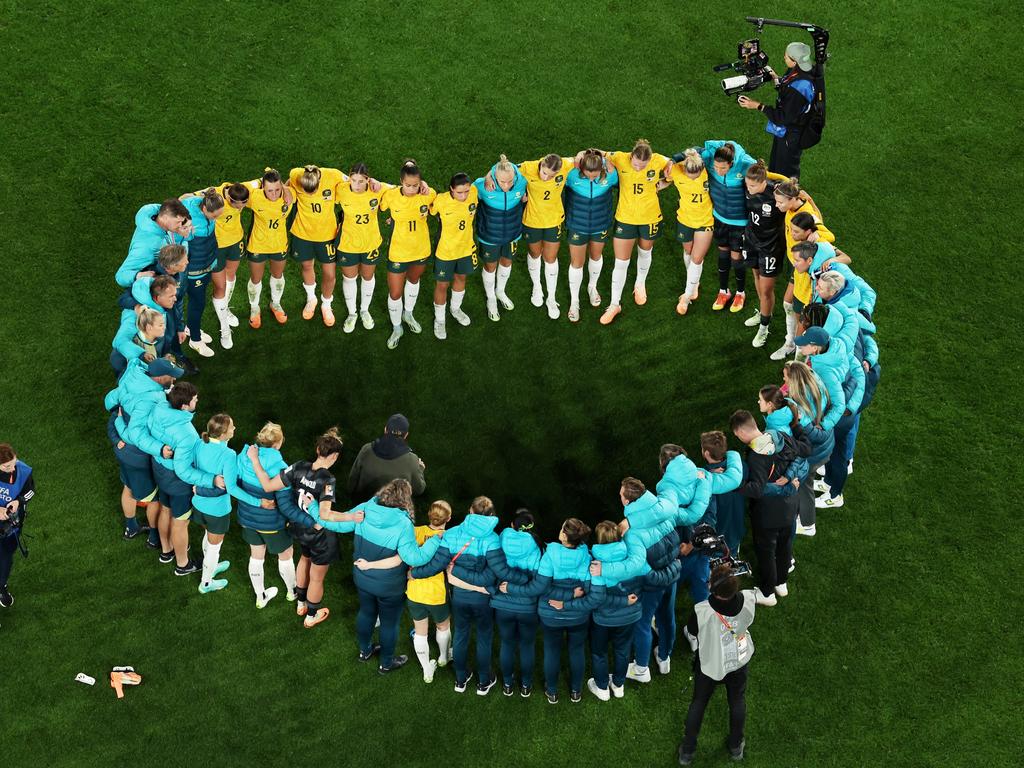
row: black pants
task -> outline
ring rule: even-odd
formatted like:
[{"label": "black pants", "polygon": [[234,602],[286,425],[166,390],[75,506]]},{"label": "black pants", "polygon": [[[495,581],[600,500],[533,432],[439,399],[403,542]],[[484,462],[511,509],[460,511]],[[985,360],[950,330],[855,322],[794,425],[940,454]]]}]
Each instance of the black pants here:
[{"label": "black pants", "polygon": [[725,685],[730,713],[730,723],[728,745],[730,749],[738,749],[743,740],[746,711],[745,696],[748,674],[748,664],[726,675],[722,681],[715,681],[700,670],[699,654],[694,655],[694,682],[693,697],[686,716],[683,746],[683,752],[694,753],[706,708],[714,692],[719,685]]},{"label": "black pants", "polygon": [[207,272],[199,275],[191,275],[187,278],[186,287],[186,293],[188,300],[186,319],[186,324],[191,339],[197,343],[201,340],[201,322],[206,304],[207,285],[211,282],[212,272]]},{"label": "black pants", "polygon": [[12,568],[15,555],[18,550],[18,536],[11,535],[0,540],[0,589],[4,589],[8,586],[8,581]]},{"label": "black pants", "polygon": [[800,138],[799,131],[789,128],[785,137],[774,137],[769,162],[769,170],[783,175],[799,177],[802,151],[800,147]]},{"label": "black pants", "polygon": [[791,524],[777,528],[753,528],[753,540],[758,562],[758,580],[761,591],[766,596],[774,595],[775,586],[786,583],[792,556],[793,529]]}]

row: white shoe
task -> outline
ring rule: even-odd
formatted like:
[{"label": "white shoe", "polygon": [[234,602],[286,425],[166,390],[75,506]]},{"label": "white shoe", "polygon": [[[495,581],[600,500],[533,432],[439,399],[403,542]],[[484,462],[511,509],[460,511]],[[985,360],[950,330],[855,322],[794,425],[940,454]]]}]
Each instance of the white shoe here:
[{"label": "white shoe", "polygon": [[828,493],[830,489],[830,485],[826,484],[824,480],[815,479],[813,485],[813,491],[816,493]]},{"label": "white shoe", "polygon": [[579,307],[575,304],[571,304],[567,314],[569,321],[574,323],[578,322],[580,318]]},{"label": "white shoe", "polygon": [[769,333],[769,328],[766,326],[760,326],[752,341],[752,346],[755,348],[760,348],[764,346],[767,340]]},{"label": "white shoe", "polygon": [[277,587],[271,587],[264,590],[262,597],[263,598],[257,597],[256,604],[257,609],[263,609],[278,593]]},{"label": "white shoe", "polygon": [[207,342],[203,341],[197,342],[193,341],[189,341],[189,347],[197,352],[200,356],[209,358],[215,355],[214,350],[210,348]]},{"label": "white shoe", "polygon": [[487,300],[487,315],[490,320],[496,322],[500,321],[500,315],[497,306],[497,302],[493,300]]},{"label": "white shoe", "polygon": [[666,675],[670,673],[671,665],[671,656],[663,660],[658,656],[657,652],[655,652],[655,657],[660,675]]},{"label": "white shoe", "polygon": [[512,301],[504,294],[498,294],[497,299],[501,304],[506,311],[510,311],[514,310],[514,305]]},{"label": "white shoe", "polygon": [[651,674],[649,668],[642,668],[637,666],[634,661],[629,664],[626,677],[637,682],[646,683],[651,682]]},{"label": "white shoe", "polygon": [[560,312],[558,303],[552,300],[548,300],[546,304],[547,312],[549,319],[556,320],[560,317]]},{"label": "white shoe", "polygon": [[359,318],[357,314],[348,314],[343,323],[343,332],[347,334],[352,333],[355,329]]},{"label": "white shoe", "polygon": [[221,330],[220,343],[223,349],[227,350],[233,348],[233,343],[232,334],[230,326],[226,326]]},{"label": "white shoe", "polygon": [[360,320],[365,330],[371,330],[376,326],[372,316],[368,310],[363,310],[359,315]]},{"label": "white shoe", "polygon": [[535,285],[531,295],[531,304],[535,307],[540,307],[544,305],[544,298],[543,291],[540,285]]},{"label": "white shoe", "polygon": [[754,313],[751,317],[744,321],[744,325],[747,327],[754,327],[760,324],[760,310],[754,312]]},{"label": "white shoe", "polygon": [[601,701],[609,701],[610,697],[609,691],[607,688],[603,690],[598,687],[594,678],[587,679],[587,689]]},{"label": "white shoe", "polygon": [[791,563],[789,568],[788,571],[790,574],[794,572],[796,568],[796,563],[795,558],[791,558]]},{"label": "white shoe", "polygon": [[820,509],[841,508],[844,504],[844,500],[841,494],[834,497],[827,493],[818,497],[815,501],[815,507]]},{"label": "white shoe", "polygon": [[438,661],[431,659],[423,673],[423,681],[428,684],[433,682],[435,672],[438,666]]},{"label": "white shoe", "polygon": [[392,350],[396,348],[404,332],[402,325],[394,328],[387,342],[387,348]]},{"label": "white shoe", "polygon": [[460,308],[451,308],[451,317],[457,321],[460,325],[465,327],[471,325],[471,318]]},{"label": "white shoe", "polygon": [[823,464],[817,468],[816,473],[819,477],[824,477],[825,473],[825,465]]},{"label": "white shoe", "polygon": [[847,471],[849,476],[853,474],[853,459],[850,459],[848,463]]},{"label": "white shoe", "polygon": [[403,311],[402,318],[403,322],[408,326],[410,331],[416,334],[420,334],[422,329],[419,323],[415,319],[411,312]]},{"label": "white shoe", "polygon": [[239,324],[239,320],[235,314],[229,309],[225,311],[225,315],[229,326],[234,327],[238,327]]},{"label": "white shoe", "polygon": [[783,598],[788,596],[788,588],[787,584],[780,584],[775,587],[775,594],[779,597],[783,597]]},{"label": "white shoe", "polygon": [[600,307],[602,303],[602,299],[596,287],[591,289],[588,285],[588,295],[591,306],[596,307]]},{"label": "white shoe", "polygon": [[200,338],[201,342],[208,344],[213,341],[212,336],[200,328]]},{"label": "white shoe", "polygon": [[613,683],[611,674],[609,677],[609,688],[613,696],[620,699],[624,697],[624,686],[617,686]]},{"label": "white shoe", "polygon": [[786,343],[770,355],[770,360],[780,361],[785,359],[791,355],[797,350],[794,344]]},{"label": "white shoe", "polygon": [[698,649],[698,642],[696,637],[689,633],[688,629],[684,625],[683,630],[684,637],[688,643],[691,648],[691,651],[696,653]]},{"label": "white shoe", "polygon": [[778,601],[777,597],[774,593],[769,596],[764,596],[760,589],[756,589],[756,594],[755,601],[757,605],[770,606],[776,606]]},{"label": "white shoe", "polygon": [[435,322],[433,327],[435,337],[439,340],[445,340],[447,336],[446,335],[446,324],[443,322]]},{"label": "white shoe", "polygon": [[796,535],[811,537],[816,536],[816,525],[814,524],[806,527],[802,525],[798,521],[796,529]]}]

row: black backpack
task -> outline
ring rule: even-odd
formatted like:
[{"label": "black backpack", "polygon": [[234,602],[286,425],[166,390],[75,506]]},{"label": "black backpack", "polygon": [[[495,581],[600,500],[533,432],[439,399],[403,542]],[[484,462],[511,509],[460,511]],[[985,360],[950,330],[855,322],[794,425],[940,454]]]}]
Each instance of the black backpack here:
[{"label": "black backpack", "polygon": [[805,115],[801,127],[799,144],[801,149],[805,149],[815,146],[820,142],[826,124],[826,95],[824,74],[821,65],[815,65],[811,77],[815,91],[815,96],[808,111]]}]

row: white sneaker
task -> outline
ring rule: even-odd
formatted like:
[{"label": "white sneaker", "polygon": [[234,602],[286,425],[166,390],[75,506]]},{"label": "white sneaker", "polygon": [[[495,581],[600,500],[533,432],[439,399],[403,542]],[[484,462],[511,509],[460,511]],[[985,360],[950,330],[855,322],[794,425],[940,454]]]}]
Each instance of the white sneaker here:
[{"label": "white sneaker", "polygon": [[788,571],[790,574],[794,572],[796,568],[796,563],[795,558],[791,558],[791,563],[789,568]]},{"label": "white sneaker", "polygon": [[828,493],[830,489],[830,485],[826,484],[824,480],[815,479],[813,485],[813,489],[815,493]]},{"label": "white sneaker", "polygon": [[376,326],[372,316],[368,310],[362,310],[359,315],[360,320],[365,330],[371,330]]},{"label": "white sneaker", "polygon": [[671,658],[670,656],[663,660],[658,655],[655,651],[655,657],[660,675],[666,675],[670,673],[671,665]]},{"label": "white sneaker", "polygon": [[770,360],[780,361],[785,359],[791,355],[797,350],[794,344],[786,343],[770,355]]},{"label": "white sneaker", "polygon": [[834,497],[828,492],[817,498],[815,501],[815,507],[820,509],[841,508],[844,504],[844,500],[841,494]]},{"label": "white sneaker", "polygon": [[546,304],[547,312],[549,319],[556,320],[560,317],[560,312],[558,303],[552,300],[548,300]]},{"label": "white sneaker", "polygon": [[403,326],[399,326],[394,328],[387,342],[387,348],[392,350],[396,348],[404,332]]},{"label": "white sneaker", "polygon": [[197,352],[200,356],[209,358],[215,355],[214,350],[210,348],[207,342],[203,341],[197,342],[193,341],[189,341],[189,347]]},{"label": "white sneaker", "polygon": [[602,299],[596,287],[592,288],[588,287],[588,295],[591,306],[596,307],[600,307],[602,303]]},{"label": "white sneaker", "polygon": [[817,468],[816,473],[819,477],[824,477],[825,473],[825,465],[823,464]]},{"label": "white sneaker", "polygon": [[497,306],[497,302],[493,300],[487,300],[487,315],[490,320],[496,322],[500,321],[500,315]]},{"label": "white sneaker", "polygon": [[575,304],[571,304],[567,314],[569,321],[574,323],[578,322],[580,318],[579,309],[578,305]]},{"label": "white sneaker", "polygon": [[[510,311],[514,310],[514,305],[512,301],[504,294],[498,294],[497,299],[501,304],[506,311]],[[536,306],[540,306],[539,304]]]},{"label": "white sneaker", "polygon": [[239,320],[237,316],[229,309],[224,312],[229,326],[233,327],[237,327],[239,324]]},{"label": "white sneaker", "polygon": [[352,333],[355,329],[359,318],[357,314],[348,314],[343,323],[343,332],[347,334]]},{"label": "white sneaker", "polygon": [[609,688],[613,696],[620,699],[624,697],[624,686],[617,686],[613,683],[611,674],[609,677]]},{"label": "white sneaker", "polygon": [[428,684],[433,682],[435,672],[438,666],[438,661],[431,659],[423,673],[423,681]]},{"label": "white sneaker", "polygon": [[698,649],[698,642],[696,637],[689,633],[688,629],[684,625],[683,630],[683,634],[688,643],[691,648],[691,651],[696,653]]},{"label": "white sneaker", "polygon": [[531,295],[531,304],[535,307],[540,307],[544,305],[544,298],[543,291],[540,285],[535,285]]},{"label": "white sneaker", "polygon": [[760,326],[752,341],[752,346],[755,348],[760,348],[764,346],[769,335],[769,328],[766,326]]},{"label": "white sneaker", "polygon": [[587,689],[601,701],[609,701],[610,697],[609,691],[607,688],[603,690],[598,687],[594,678],[587,679]]},{"label": "white sneaker", "polygon": [[435,322],[433,327],[435,337],[439,340],[446,340],[446,324],[443,322]]},{"label": "white sneaker", "polygon": [[257,596],[256,603],[256,609],[263,609],[278,593],[277,587],[271,587],[265,589],[261,598]]},{"label": "white sneaker", "polygon": [[816,535],[816,525],[814,524],[806,527],[802,525],[798,522],[796,529],[796,534],[803,536],[812,537]]},{"label": "white sneaker", "polygon": [[775,594],[779,597],[783,597],[783,598],[788,596],[788,588],[787,584],[780,584],[775,587]]},{"label": "white sneaker", "polygon": [[757,588],[756,593],[755,601],[757,605],[770,606],[776,606],[778,601],[777,597],[774,593],[769,596],[766,596]]},{"label": "white sneaker", "polygon": [[754,313],[751,317],[744,321],[744,325],[747,327],[754,327],[760,324],[760,310],[754,312]]},{"label": "white sneaker", "polygon": [[468,326],[472,323],[470,317],[460,308],[451,308],[451,317],[462,326]]},{"label": "white sneaker", "polygon": [[220,343],[223,349],[228,350],[233,347],[233,343],[232,334],[230,326],[226,326],[221,330]]},{"label": "white sneaker", "polygon": [[847,471],[849,476],[853,474],[853,459],[850,459],[848,463]]},{"label": "white sneaker", "polygon": [[200,329],[200,337],[199,341],[202,343],[208,344],[212,342],[212,337],[206,332]]},{"label": "white sneaker", "polygon": [[420,325],[411,312],[404,311],[402,315],[402,321],[408,326],[410,331],[416,334],[421,333],[422,329]]},{"label": "white sneaker", "polygon": [[648,667],[640,667],[633,662],[630,662],[627,672],[626,677],[637,682],[646,683],[651,682],[651,674]]}]

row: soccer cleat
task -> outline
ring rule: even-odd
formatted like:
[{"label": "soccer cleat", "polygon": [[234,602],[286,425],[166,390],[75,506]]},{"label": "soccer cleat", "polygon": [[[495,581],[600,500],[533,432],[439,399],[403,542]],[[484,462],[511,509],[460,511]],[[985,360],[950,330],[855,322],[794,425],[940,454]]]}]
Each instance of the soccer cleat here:
[{"label": "soccer cleat", "polygon": [[287,602],[295,602],[297,599],[297,594],[292,589],[286,593],[285,598]]},{"label": "soccer cleat", "polygon": [[830,489],[830,485],[829,485],[823,480],[819,479],[815,479],[813,483],[813,491],[816,493],[828,493]]},{"label": "soccer cleat", "polygon": [[465,680],[461,681],[456,680],[455,684],[454,689],[456,693],[464,693],[468,684],[473,677],[473,672],[469,672]]},{"label": "soccer cleat", "polygon": [[438,662],[435,660],[430,660],[426,668],[423,673],[423,681],[428,684],[433,683],[434,675],[438,666]]},{"label": "soccer cleat", "polygon": [[302,318],[307,321],[312,319],[314,315],[316,310],[317,304],[316,300],[314,300],[305,304],[302,311]]},{"label": "soccer cleat", "polygon": [[611,674],[609,677],[609,688],[613,696],[620,699],[624,697],[624,686],[618,686],[613,682]]},{"label": "soccer cleat", "polygon": [[637,306],[642,306],[646,304],[647,300],[647,294],[645,285],[635,285],[633,292],[634,301]]},{"label": "soccer cleat", "polygon": [[318,624],[324,622],[329,617],[330,613],[328,608],[323,607],[318,609],[315,615],[306,615],[303,622],[303,626],[308,629],[314,627]]},{"label": "soccer cleat", "polygon": [[296,604],[296,614],[300,617],[305,617],[308,611],[308,607],[306,602],[302,600],[298,600]]},{"label": "soccer cleat", "polygon": [[225,312],[225,316],[230,327],[238,327],[239,323],[238,317],[228,308]]},{"label": "soccer cleat", "polygon": [[805,527],[798,522],[796,529],[796,535],[811,537],[816,536],[816,525],[814,524]]},{"label": "soccer cleat", "polygon": [[558,703],[558,696],[557,692],[551,692],[545,691],[545,694],[547,702],[548,703],[553,705]]},{"label": "soccer cleat", "polygon": [[753,313],[753,315],[743,322],[746,327],[754,327],[760,325],[760,319],[761,315],[759,309]]},{"label": "soccer cleat", "polygon": [[510,684],[503,684],[502,688],[502,692],[504,696],[508,697],[512,697],[515,692],[514,686]]},{"label": "soccer cleat", "polygon": [[402,320],[408,327],[411,332],[417,334],[421,333],[422,327],[414,317],[411,312],[404,311],[402,315]]},{"label": "soccer cleat", "polygon": [[262,322],[261,317],[261,313],[262,312],[258,311],[250,315],[249,322],[250,327],[255,330],[260,328]]},{"label": "soccer cleat", "polygon": [[833,497],[829,492],[818,497],[815,501],[815,507],[821,509],[839,508],[844,506],[844,500],[842,494]]},{"label": "soccer cleat", "polygon": [[532,291],[531,298],[531,303],[533,306],[538,308],[544,305],[545,301],[544,298],[543,291],[540,285],[535,285]]},{"label": "soccer cleat", "polygon": [[712,311],[721,311],[730,301],[732,294],[727,290],[724,291],[720,290],[712,307]]},{"label": "soccer cleat", "polygon": [[569,309],[567,313],[567,317],[570,322],[575,323],[579,322],[580,317],[579,308],[577,304],[571,304]]},{"label": "soccer cleat", "polygon": [[365,330],[371,330],[376,326],[372,316],[368,310],[362,310],[359,315],[360,320]]},{"label": "soccer cleat", "polygon": [[173,550],[168,552],[162,552],[158,557],[158,561],[162,564],[168,564],[175,561]]},{"label": "soccer cleat", "polygon": [[496,322],[500,321],[500,315],[497,306],[497,302],[494,300],[487,300],[487,315],[490,320]]},{"label": "soccer cleat", "polygon": [[527,685],[523,684],[520,689],[520,694],[521,698],[530,698],[532,691],[532,686]]},{"label": "soccer cleat", "polygon": [[684,293],[680,295],[677,301],[676,310],[677,314],[682,315],[680,316],[687,314],[692,299]]},{"label": "soccer cleat", "polygon": [[125,526],[123,532],[123,540],[130,540],[136,537],[142,532],[141,528],[137,526],[133,527]]},{"label": "soccer cleat", "polygon": [[507,295],[503,293],[497,295],[497,299],[506,311],[514,311],[514,305]]},{"label": "soccer cleat", "polygon": [[446,329],[446,324],[443,322],[435,322],[433,326],[434,332],[435,337],[439,340],[444,340],[447,338]]},{"label": "soccer cleat", "polygon": [[216,576],[221,574],[225,572],[230,566],[230,561],[219,561],[217,566],[214,571],[213,575]]},{"label": "soccer cleat", "polygon": [[115,691],[118,699],[124,698],[124,686],[131,686],[141,684],[142,679],[140,675],[136,673],[132,667],[115,667],[111,672],[109,677],[111,686]]},{"label": "soccer cleat", "polygon": [[649,668],[645,667],[640,667],[634,662],[630,662],[627,672],[626,677],[637,682],[648,683],[651,681],[651,674]]},{"label": "soccer cleat", "polygon": [[288,317],[284,310],[280,306],[276,308],[271,305],[270,309],[273,316],[278,323],[283,325],[288,321]]},{"label": "soccer cleat", "polygon": [[546,303],[547,314],[549,319],[556,320],[560,317],[560,311],[558,303],[554,301],[549,299]]},{"label": "soccer cleat", "polygon": [[617,305],[609,305],[598,321],[603,325],[610,325],[614,320],[622,311],[621,306]]},{"label": "soccer cleat", "polygon": [[399,669],[405,665],[408,661],[408,655],[397,655],[392,658],[391,662],[388,666],[378,665],[378,674],[382,675],[386,675]]},{"label": "soccer cleat", "polygon": [[758,329],[752,341],[752,346],[755,348],[760,348],[764,346],[767,340],[769,333],[769,327],[761,325]]},{"label": "soccer cleat", "polygon": [[363,663],[368,661],[379,653],[381,648],[380,644],[373,644],[368,652],[359,651],[358,660]]},{"label": "soccer cleat", "polygon": [[256,597],[256,609],[263,609],[278,593],[278,589],[275,587],[271,587],[264,590],[262,597]]},{"label": "soccer cleat", "polygon": [[787,584],[783,583],[776,586],[775,589],[775,594],[779,597],[783,597],[783,598],[788,596],[788,589]]},{"label": "soccer cleat", "polygon": [[451,308],[451,317],[457,321],[461,326],[466,327],[471,324],[471,318],[460,308]]},{"label": "soccer cleat", "polygon": [[771,360],[780,361],[785,359],[795,352],[796,346],[788,342],[769,355]]},{"label": "soccer cleat", "polygon": [[737,292],[730,307],[730,313],[737,313],[743,310],[745,300],[745,294],[742,292]]},{"label": "soccer cleat", "polygon": [[755,592],[755,600],[756,604],[770,607],[777,605],[778,600],[774,593],[766,597],[759,588]]},{"label": "soccer cleat", "polygon": [[396,348],[400,340],[404,333],[404,330],[402,326],[396,326],[393,330],[387,342],[387,348],[392,350]]},{"label": "soccer cleat", "polygon": [[228,350],[233,347],[233,340],[230,326],[226,326],[221,330],[220,343],[223,349]]},{"label": "soccer cleat", "polygon": [[354,332],[356,326],[359,318],[358,314],[349,314],[344,321],[342,331],[347,334]]},{"label": "soccer cleat", "polygon": [[186,576],[199,571],[200,567],[196,562],[189,560],[185,566],[176,566],[174,570],[174,576]]},{"label": "soccer cleat", "polygon": [[[331,305],[325,303],[321,305],[321,314],[325,327],[333,327],[337,321]],[[355,325],[355,319],[353,315],[352,325],[353,329]]]},{"label": "soccer cleat", "polygon": [[5,586],[0,592],[0,607],[9,608],[14,604],[14,597]]},{"label": "soccer cleat", "polygon": [[602,301],[600,294],[596,287],[592,288],[588,287],[588,295],[591,306],[595,307],[599,307],[601,305]]},{"label": "soccer cleat", "polygon": [[212,579],[208,582],[199,584],[198,590],[200,594],[206,594],[224,589],[228,586],[228,581],[225,579]]},{"label": "soccer cleat", "polygon": [[580,703],[582,700],[582,691],[570,691],[570,703]]},{"label": "soccer cleat", "polygon": [[496,678],[492,678],[488,683],[479,682],[476,692],[478,696],[486,696],[496,683]]},{"label": "soccer cleat", "polygon": [[610,694],[608,689],[602,689],[598,687],[594,678],[587,679],[587,687],[590,692],[601,701],[610,701]]},{"label": "soccer cleat", "polygon": [[214,350],[210,348],[208,344],[202,341],[198,342],[193,341],[189,341],[189,345],[190,349],[195,350],[200,356],[208,358],[214,356]]},{"label": "soccer cleat", "polygon": [[655,651],[655,657],[660,675],[666,675],[670,673],[671,665],[671,658],[670,656],[663,660],[658,655]]}]

